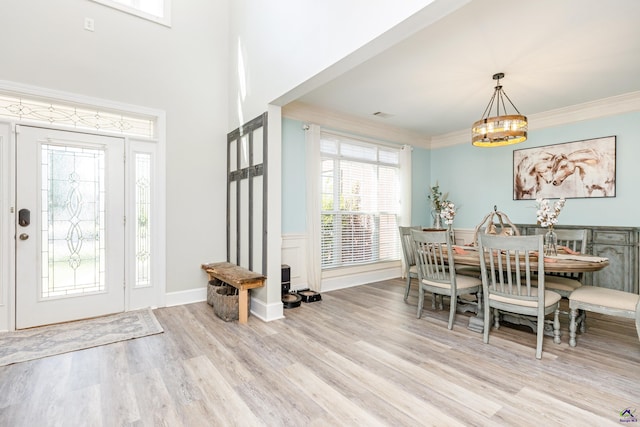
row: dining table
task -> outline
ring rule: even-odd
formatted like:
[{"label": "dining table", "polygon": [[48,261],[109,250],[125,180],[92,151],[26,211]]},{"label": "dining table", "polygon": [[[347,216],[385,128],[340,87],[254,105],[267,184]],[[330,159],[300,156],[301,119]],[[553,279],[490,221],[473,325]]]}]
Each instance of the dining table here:
[{"label": "dining table", "polygon": [[[569,253],[567,248],[559,247],[557,255],[544,255],[544,269],[545,273],[568,273],[591,272],[598,271],[608,266],[610,261],[607,258],[577,253]],[[455,265],[461,265],[472,266],[480,268],[481,264],[478,248],[474,246],[461,246],[453,245]],[[531,257],[532,268],[536,269],[540,257]]]},{"label": "dining table", "polygon": [[[544,266],[545,273],[571,273],[592,272],[601,270],[605,268],[610,264],[607,258],[594,256],[586,254],[575,253],[568,248],[560,246],[557,255],[553,255],[543,256]],[[476,246],[463,246],[453,245],[453,258],[456,266],[464,266],[481,268],[480,253]],[[483,332],[484,324],[484,318],[482,310],[478,310],[476,316],[470,316],[468,329],[479,333]],[[534,256],[529,259],[532,265],[532,269],[537,270],[537,265],[539,261],[539,257]],[[532,327],[531,321],[527,319],[519,319],[519,324],[524,324]]]}]

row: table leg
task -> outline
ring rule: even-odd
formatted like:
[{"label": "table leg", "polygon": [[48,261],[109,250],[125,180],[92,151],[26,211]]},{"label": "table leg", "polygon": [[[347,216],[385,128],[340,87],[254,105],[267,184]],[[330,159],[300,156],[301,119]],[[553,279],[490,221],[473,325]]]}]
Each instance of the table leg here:
[{"label": "table leg", "polygon": [[248,317],[248,290],[244,289],[245,290],[239,290],[239,323],[243,324],[247,323]]},{"label": "table leg", "polygon": [[482,299],[483,295],[481,290],[477,295],[477,300],[478,302],[476,315],[469,318],[468,329],[474,332],[483,333],[484,329],[484,311],[483,306],[484,302]]}]

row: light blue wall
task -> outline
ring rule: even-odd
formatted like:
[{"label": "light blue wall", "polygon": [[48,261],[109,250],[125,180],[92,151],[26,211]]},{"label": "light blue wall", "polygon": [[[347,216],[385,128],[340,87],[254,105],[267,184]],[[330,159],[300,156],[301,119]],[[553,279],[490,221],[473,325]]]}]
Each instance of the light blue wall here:
[{"label": "light blue wall", "polygon": [[467,144],[431,151],[431,182],[439,181],[442,191],[449,191],[449,198],[461,207],[454,222],[457,228],[474,228],[495,205],[515,223],[536,223],[534,200],[515,201],[512,196],[513,150],[608,136],[617,136],[616,152],[616,198],[594,198],[568,199],[559,219],[559,224],[584,225],[640,226],[640,201],[637,196],[640,183],[640,111],[616,116],[586,121],[530,132],[528,140],[523,144],[489,149],[477,148]]},{"label": "light blue wall", "polygon": [[298,121],[284,118],[282,122],[282,234],[299,234],[305,232],[306,224],[305,210],[306,206],[306,199],[305,140],[305,133],[302,127],[303,123]]},{"label": "light blue wall", "polygon": [[[431,151],[415,147],[412,154],[412,225],[427,225],[431,223],[428,195],[430,186],[438,182],[442,191],[449,193],[449,198],[460,207],[453,226],[473,229],[495,205],[515,223],[535,223],[535,200],[513,201],[513,151],[521,149],[614,135],[617,139],[616,198],[598,198],[568,199],[559,219],[559,224],[582,225],[640,226],[640,200],[637,196],[640,183],[640,111],[626,114],[549,128],[530,132],[527,142],[518,145],[489,149],[472,147],[470,143]],[[283,119],[283,233],[303,233],[305,228],[305,213],[304,132],[300,121]]]},{"label": "light blue wall", "polygon": [[432,220],[430,214],[430,202],[428,197],[431,185],[430,178],[431,151],[421,148],[414,148],[412,154],[412,196],[411,225],[422,225],[427,226],[431,224]]}]

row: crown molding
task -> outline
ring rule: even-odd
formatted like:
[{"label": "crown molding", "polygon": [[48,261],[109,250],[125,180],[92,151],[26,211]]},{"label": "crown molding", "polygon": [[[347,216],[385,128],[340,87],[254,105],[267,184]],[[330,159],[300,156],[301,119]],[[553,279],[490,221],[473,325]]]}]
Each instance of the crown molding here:
[{"label": "crown molding", "polygon": [[541,129],[561,125],[631,112],[640,111],[640,91],[637,91],[602,99],[575,105],[532,115],[531,120],[534,129]]},{"label": "crown molding", "polygon": [[404,129],[386,125],[385,124],[338,112],[332,110],[324,109],[303,102],[295,101],[282,107],[282,116],[291,119],[317,124],[321,126],[352,133],[373,137],[379,140],[383,140],[425,148],[430,148],[430,138],[421,135]]},{"label": "crown molding", "polygon": [[[353,133],[374,137],[381,140],[386,140],[428,149],[435,149],[470,143],[470,129],[460,130],[429,138],[413,132],[374,121],[318,107],[297,101],[282,106],[282,117],[313,123],[326,127]],[[536,130],[637,111],[640,111],[640,90],[607,98],[552,110],[527,116],[529,120],[529,131]]]},{"label": "crown molding", "polygon": [[[529,131],[536,130],[588,120],[632,112],[636,111],[640,111],[640,91],[637,91],[562,108],[552,110],[527,116],[529,121]],[[468,143],[470,144],[471,138],[470,129],[457,131],[437,136],[431,137],[431,148],[433,149]]]}]

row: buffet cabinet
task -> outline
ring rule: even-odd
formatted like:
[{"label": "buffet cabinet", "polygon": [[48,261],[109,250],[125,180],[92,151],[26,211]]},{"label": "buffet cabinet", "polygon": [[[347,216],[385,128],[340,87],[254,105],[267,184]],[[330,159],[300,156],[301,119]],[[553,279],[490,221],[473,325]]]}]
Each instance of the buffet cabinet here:
[{"label": "buffet cabinet", "polygon": [[[587,253],[594,255],[609,258],[609,266],[599,271],[585,274],[583,278],[583,284],[603,287],[635,293],[639,293],[639,240],[640,228],[631,227],[597,226],[579,226],[564,225],[555,227],[555,229],[588,229]],[[535,224],[516,224],[522,235],[532,235],[539,226]]]}]

